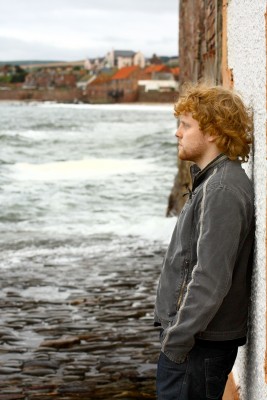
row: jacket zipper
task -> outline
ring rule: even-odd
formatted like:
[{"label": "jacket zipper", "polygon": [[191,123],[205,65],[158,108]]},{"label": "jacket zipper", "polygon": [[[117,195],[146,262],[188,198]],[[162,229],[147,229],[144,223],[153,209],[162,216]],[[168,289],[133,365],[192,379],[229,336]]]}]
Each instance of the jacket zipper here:
[{"label": "jacket zipper", "polygon": [[185,262],[185,271],[182,285],[178,299],[177,304],[177,311],[178,311],[181,305],[182,300],[184,292],[185,289],[188,276],[189,266],[189,262],[187,259]]}]

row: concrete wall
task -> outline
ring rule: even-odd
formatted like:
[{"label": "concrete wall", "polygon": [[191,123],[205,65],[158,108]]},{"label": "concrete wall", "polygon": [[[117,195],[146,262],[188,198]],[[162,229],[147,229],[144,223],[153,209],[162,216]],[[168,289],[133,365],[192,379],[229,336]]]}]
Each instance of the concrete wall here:
[{"label": "concrete wall", "polygon": [[251,325],[249,340],[247,345],[239,350],[238,359],[233,371],[236,384],[240,386],[240,399],[245,400],[262,400],[267,399],[267,386],[265,382],[265,373],[264,369],[266,345],[266,251],[265,238],[266,216],[266,85],[266,48],[265,25],[266,0],[229,0],[227,14],[228,56],[228,67],[233,69],[234,86],[243,96],[247,103],[253,107],[255,128],[254,157],[245,168],[254,181],[256,213],[256,243],[255,262],[252,292]]},{"label": "concrete wall", "polygon": [[173,104],[176,100],[178,96],[178,93],[174,91],[169,92],[165,92],[151,91],[146,92],[139,89],[138,100],[139,102],[160,103],[169,103]]},{"label": "concrete wall", "polygon": [[82,91],[78,89],[55,89],[51,90],[47,89],[40,90],[20,89],[13,89],[9,90],[0,90],[0,100],[6,101],[9,100],[17,100],[22,101],[20,100],[35,101],[51,101],[64,102],[71,103],[77,101],[82,101],[83,99]]}]

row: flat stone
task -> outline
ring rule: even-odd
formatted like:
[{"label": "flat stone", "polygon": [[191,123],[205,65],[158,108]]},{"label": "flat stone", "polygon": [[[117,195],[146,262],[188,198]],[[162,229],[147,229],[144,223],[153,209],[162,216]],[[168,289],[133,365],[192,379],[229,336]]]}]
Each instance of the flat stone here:
[{"label": "flat stone", "polygon": [[50,375],[55,373],[55,371],[54,369],[46,368],[28,367],[24,368],[23,369],[23,373],[29,375],[35,376],[39,376],[41,377],[45,375]]},{"label": "flat stone", "polygon": [[6,375],[9,374],[13,374],[19,372],[20,372],[20,368],[3,367],[0,367],[0,375],[2,374]]},{"label": "flat stone", "polygon": [[63,338],[54,340],[47,340],[43,341],[40,345],[40,347],[50,347],[59,349],[62,348],[67,348],[74,345],[75,344],[80,343],[80,338],[78,337],[65,337],[67,338]]},{"label": "flat stone", "polygon": [[41,360],[36,359],[34,360],[29,360],[25,362],[23,366],[23,370],[26,368],[31,368],[40,367],[53,369],[57,369],[59,367],[60,363],[54,360]]}]

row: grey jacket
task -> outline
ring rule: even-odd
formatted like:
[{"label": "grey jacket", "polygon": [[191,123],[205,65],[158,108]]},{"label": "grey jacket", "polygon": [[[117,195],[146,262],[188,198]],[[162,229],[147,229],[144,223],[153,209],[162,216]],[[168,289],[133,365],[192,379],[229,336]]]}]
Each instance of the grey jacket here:
[{"label": "grey jacket", "polygon": [[155,325],[161,325],[164,330],[161,336],[162,350],[168,358],[177,363],[183,362],[194,344],[196,338],[215,341],[223,341],[241,338],[246,336],[254,237],[254,220],[253,187],[239,161],[230,161],[223,153],[201,171],[194,164],[191,168],[193,183],[188,199],[179,216],[165,257],[158,287],[155,308]]}]

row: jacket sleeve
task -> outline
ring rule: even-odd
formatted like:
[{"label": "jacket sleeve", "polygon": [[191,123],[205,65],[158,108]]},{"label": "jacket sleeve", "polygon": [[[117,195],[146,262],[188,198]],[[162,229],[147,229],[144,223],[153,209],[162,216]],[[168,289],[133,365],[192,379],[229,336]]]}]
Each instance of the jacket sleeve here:
[{"label": "jacket sleeve", "polygon": [[188,285],[186,294],[171,326],[165,329],[162,342],[162,350],[168,358],[177,363],[183,362],[194,344],[194,338],[197,333],[204,331],[217,312],[229,290],[231,285],[233,271],[240,242],[247,231],[250,224],[247,206],[244,202],[244,198],[232,190],[222,187],[216,188],[207,188],[206,193],[203,189],[202,198],[196,210],[196,227],[198,235],[197,244],[197,263],[193,269],[191,280]]}]

